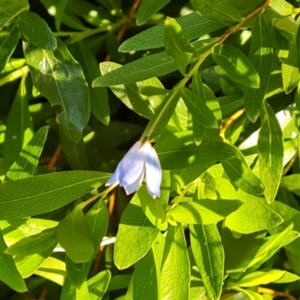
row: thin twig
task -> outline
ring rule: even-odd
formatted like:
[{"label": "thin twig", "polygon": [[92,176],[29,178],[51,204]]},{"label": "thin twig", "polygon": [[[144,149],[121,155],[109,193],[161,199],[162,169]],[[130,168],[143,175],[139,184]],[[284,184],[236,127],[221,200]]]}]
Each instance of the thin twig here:
[{"label": "thin twig", "polygon": [[226,131],[233,121],[234,121],[238,118],[244,113],[245,109],[243,109],[245,108],[241,109],[236,112],[230,117],[225,121],[220,132],[220,136],[224,138],[225,137],[225,133]]},{"label": "thin twig", "polygon": [[282,297],[286,298],[290,300],[298,300],[295,297],[290,294],[286,292],[271,290],[273,289],[259,287],[258,290],[259,293],[273,295],[271,296],[278,297]]},{"label": "thin twig", "polygon": [[[136,11],[138,8],[140,4],[141,0],[135,0],[133,4],[129,10],[127,14],[127,20],[120,28],[117,35],[117,40],[120,41],[122,40],[126,32],[130,26],[135,16]],[[109,54],[108,53],[104,61],[109,61],[111,58]]]},{"label": "thin twig", "polygon": [[56,149],[52,157],[47,166],[47,169],[51,171],[53,170],[61,154],[62,148],[62,146],[60,142]]}]

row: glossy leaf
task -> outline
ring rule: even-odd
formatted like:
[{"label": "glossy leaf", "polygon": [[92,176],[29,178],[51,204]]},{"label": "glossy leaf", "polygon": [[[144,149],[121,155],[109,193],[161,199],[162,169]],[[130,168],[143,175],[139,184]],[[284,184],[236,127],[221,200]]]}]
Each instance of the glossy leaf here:
[{"label": "glossy leaf", "polygon": [[12,3],[7,3],[7,0],[1,0],[0,3],[0,8],[1,6],[0,13],[0,29],[1,29],[21,12],[29,9],[29,4],[27,0],[21,0],[15,1]]},{"label": "glossy leaf", "polygon": [[97,300],[102,299],[108,287],[109,282],[111,278],[111,273],[109,270],[105,270],[101,272],[100,272],[96,275],[88,280],[89,298],[89,300]]},{"label": "glossy leaf", "polygon": [[157,12],[168,3],[171,1],[169,0],[143,0],[140,5],[136,15],[136,22],[138,26],[139,26],[145,23]]},{"label": "glossy leaf", "polygon": [[207,106],[203,100],[205,99],[199,99],[199,97],[194,93],[188,89],[184,87],[181,91],[182,98],[183,98],[190,112],[191,112],[193,116],[193,120],[197,120],[201,125],[208,127],[212,127],[217,128],[218,126],[216,119],[214,115],[210,109]]},{"label": "glossy leaf", "polygon": [[57,47],[57,41],[46,21],[40,17],[35,13],[27,11],[18,15],[17,21],[18,27],[20,32],[27,41],[28,42],[34,44],[40,48],[44,49],[53,50]]},{"label": "glossy leaf", "polygon": [[260,79],[259,75],[250,61],[247,57],[243,52],[237,48],[226,44],[225,44],[214,47],[212,54],[213,58],[218,65],[223,68],[230,78],[230,79],[247,87],[256,89],[260,87]]},{"label": "glossy leaf", "polygon": [[11,255],[4,253],[7,247],[3,239],[2,233],[0,230],[0,266],[1,270],[0,275],[0,280],[14,290],[20,293],[27,291],[27,287],[18,270]]},{"label": "glossy leaf", "polygon": [[144,257],[136,263],[135,267],[129,287],[126,295],[124,300],[135,299],[142,299],[146,300],[159,299],[159,281],[158,283],[159,277],[158,278],[159,271],[156,267],[154,254],[152,249],[150,249],[145,257]]},{"label": "glossy leaf", "polygon": [[265,96],[267,87],[269,81],[270,75],[274,68],[275,64],[274,42],[273,33],[270,28],[263,14],[259,14],[256,21],[255,25],[252,31],[252,40],[249,54],[249,58],[254,67],[259,75],[260,79],[260,85],[258,89],[244,88],[244,99],[245,107],[247,115],[252,122],[255,122],[258,117],[260,113],[262,102]]},{"label": "glossy leaf", "polygon": [[245,161],[243,161],[238,158],[233,158],[229,160],[222,161],[222,165],[227,175],[230,179],[234,186],[241,189],[249,194],[258,195],[262,194],[265,190],[264,186],[260,179],[254,174],[248,166]]},{"label": "glossy leaf", "polygon": [[0,185],[0,219],[12,219],[28,217],[39,214],[51,211],[63,206],[73,201],[77,198],[82,196],[97,187],[103,184],[110,176],[105,173],[90,171],[65,171],[67,172],[62,172],[46,174],[4,183]]},{"label": "glossy leaf", "polygon": [[[175,19],[182,28],[184,36],[189,40],[197,38],[217,30],[227,25],[227,23],[222,21],[212,20],[199,14],[195,12]],[[145,50],[162,47],[164,44],[164,26],[160,24],[146,30],[128,39],[120,46],[119,51],[123,52],[127,52],[141,50]]]},{"label": "glossy leaf", "polygon": [[155,146],[158,155],[163,169],[170,169],[168,170],[184,168],[189,166],[233,158],[236,152],[234,148],[230,145],[225,143],[220,140],[206,138],[198,147],[193,142],[192,132],[189,131],[181,133],[164,135]]},{"label": "glossy leaf", "polygon": [[6,36],[0,37],[0,72],[3,70],[7,62],[16,48],[19,38],[19,32],[17,26],[14,24],[10,29]]},{"label": "glossy leaf", "polygon": [[114,250],[114,257],[116,266],[120,269],[124,269],[132,265],[147,253],[159,232],[159,229],[154,226],[147,218],[144,214],[141,207],[138,202],[137,196],[134,196],[131,201],[126,208],[122,215],[120,223],[118,232],[116,238],[117,238]]},{"label": "glossy leaf", "polygon": [[202,15],[215,20],[221,21],[240,22],[241,20],[241,16],[239,12],[234,6],[227,2],[221,2],[217,0],[191,0],[192,5],[194,6],[196,10],[200,12]]},{"label": "glossy leaf", "polygon": [[267,229],[272,228],[278,225],[283,221],[280,215],[273,210],[266,204],[265,204],[263,199],[245,193],[239,190],[239,195],[237,195],[237,198],[245,201],[241,207],[226,218],[225,224],[232,230],[240,233],[247,234]]},{"label": "glossy leaf", "polygon": [[219,234],[218,230],[215,224],[209,225],[194,225],[189,227],[190,229],[191,246],[193,254],[195,260],[204,284],[209,299],[219,299],[221,295],[222,291],[224,272],[224,250],[222,244],[221,238]]},{"label": "glossy leaf", "polygon": [[190,286],[189,288],[190,276],[190,266],[183,229],[181,223],[176,227],[170,226],[168,232],[166,239],[164,252],[163,256],[161,273],[160,280],[160,299],[188,300],[189,298]]},{"label": "glossy leaf", "polygon": [[265,195],[266,199],[268,203],[272,203],[276,196],[280,182],[283,168],[283,157],[284,153],[283,142],[283,137],[282,133],[281,128],[275,114],[270,106],[265,101],[261,113],[262,123],[257,146],[258,146],[259,159],[260,177],[266,188]]},{"label": "glossy leaf", "polygon": [[48,125],[40,128],[28,143],[22,150],[6,174],[5,180],[14,180],[31,177],[36,174],[36,168],[46,140],[49,128]]},{"label": "glossy leaf", "polygon": [[60,114],[58,115],[57,120],[63,128],[64,133],[67,137],[75,142],[79,141],[82,135],[82,131],[86,124],[89,118],[90,109],[89,104],[89,93],[87,84],[83,75],[81,67],[73,58],[66,47],[61,41],[57,39],[57,47],[53,52],[49,50],[43,50],[31,44],[25,43],[24,49],[26,60],[30,68],[33,82],[36,88],[50,101],[51,105],[59,105],[61,110]]},{"label": "glossy leaf", "polygon": [[29,236],[25,238],[20,240],[8,248],[5,252],[12,255],[16,255],[25,256],[30,255],[36,253],[41,253],[49,248],[55,249],[54,248],[57,244],[56,232],[56,228],[51,228],[45,230],[38,234]]},{"label": "glossy leaf", "polygon": [[298,195],[300,195],[300,189],[299,184],[300,178],[300,174],[293,174],[291,175],[285,176],[281,178],[281,183],[279,184],[283,187],[284,187],[290,191]]},{"label": "glossy leaf", "polygon": [[[6,125],[7,127],[5,137],[5,142],[3,148],[4,168],[7,172],[14,162],[19,156],[22,149],[28,142],[32,138],[33,134],[33,128],[32,122],[30,118],[29,109],[27,99],[27,93],[25,85],[25,80],[23,79],[20,84],[18,89],[12,106],[8,118]],[[15,120],[22,120],[19,122],[15,122]]]},{"label": "glossy leaf", "polygon": [[78,204],[71,213],[70,213],[59,223],[57,231],[57,237],[60,244],[66,251],[67,256],[75,263],[84,263],[90,261],[95,253],[95,249],[94,242],[92,238],[85,218],[81,208]]},{"label": "glossy leaf", "polygon": [[238,209],[242,204],[242,202],[238,200],[214,200],[203,199],[196,201],[192,201],[179,204],[169,211],[168,216],[177,222],[185,223],[190,224],[205,224],[205,225],[217,223]]}]

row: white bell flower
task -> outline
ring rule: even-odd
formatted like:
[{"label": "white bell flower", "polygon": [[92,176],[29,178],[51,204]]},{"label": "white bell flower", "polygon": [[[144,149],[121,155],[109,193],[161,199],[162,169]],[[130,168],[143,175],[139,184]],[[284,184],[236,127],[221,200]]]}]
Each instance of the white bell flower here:
[{"label": "white bell flower", "polygon": [[149,141],[138,141],[133,145],[120,162],[117,167],[111,178],[107,181],[106,186],[117,184],[124,188],[127,195],[132,193],[136,191],[140,186],[144,178],[146,182],[146,186],[149,193],[153,198],[160,197],[160,187],[162,179],[162,172],[160,163],[156,152]]}]

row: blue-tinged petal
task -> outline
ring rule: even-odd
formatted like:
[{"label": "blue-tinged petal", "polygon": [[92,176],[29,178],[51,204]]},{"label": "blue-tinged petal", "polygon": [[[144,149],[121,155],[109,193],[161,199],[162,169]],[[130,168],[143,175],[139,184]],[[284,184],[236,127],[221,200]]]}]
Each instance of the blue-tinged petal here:
[{"label": "blue-tinged petal", "polygon": [[149,143],[150,147],[147,153],[146,162],[146,186],[149,193],[153,198],[160,197],[160,187],[162,179],[162,172],[161,167],[158,156],[154,148],[153,148]]},{"label": "blue-tinged petal", "polygon": [[127,186],[132,184],[143,179],[146,156],[145,152],[143,150],[143,146],[141,146],[141,142],[140,141],[136,143],[135,143],[133,147],[129,150],[120,163],[119,172],[119,176],[120,186]]},{"label": "blue-tinged petal", "polygon": [[107,186],[117,183],[119,183],[119,169],[120,163],[119,163],[115,171],[106,183],[105,186]]},{"label": "blue-tinged petal", "polygon": [[140,177],[134,182],[128,185],[124,186],[124,189],[127,195],[128,195],[136,191],[140,186],[141,185],[144,178],[145,168],[144,168],[142,173]]}]

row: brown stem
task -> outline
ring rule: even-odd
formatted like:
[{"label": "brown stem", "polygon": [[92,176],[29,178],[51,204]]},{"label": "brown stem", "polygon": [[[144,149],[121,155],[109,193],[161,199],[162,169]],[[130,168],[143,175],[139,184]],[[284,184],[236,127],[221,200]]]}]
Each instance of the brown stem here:
[{"label": "brown stem", "polygon": [[57,162],[61,154],[62,148],[61,142],[57,147],[52,157],[47,166],[47,169],[51,171],[54,169],[55,165]]}]

